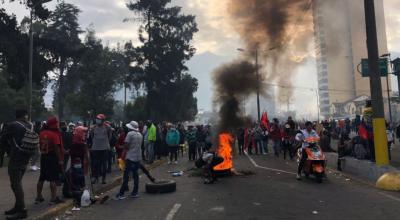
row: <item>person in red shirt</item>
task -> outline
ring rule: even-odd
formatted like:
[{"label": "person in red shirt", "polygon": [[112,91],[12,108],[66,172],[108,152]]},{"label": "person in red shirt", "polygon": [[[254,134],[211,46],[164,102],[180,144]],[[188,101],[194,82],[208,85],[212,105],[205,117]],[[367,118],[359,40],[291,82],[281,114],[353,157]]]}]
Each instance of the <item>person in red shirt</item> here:
[{"label": "person in red shirt", "polygon": [[127,131],[127,129],[125,125],[124,127],[120,128],[119,133],[118,139],[115,147],[116,149],[118,159],[122,158],[124,149],[124,142],[126,137]]},{"label": "person in red shirt", "polygon": [[82,122],[78,122],[76,127],[75,128],[74,127],[71,150],[70,148],[71,161],[75,161],[79,158],[83,165],[85,175],[86,174],[88,173],[89,159],[89,155],[88,148],[86,143],[88,128],[83,126]]},{"label": "person in red shirt", "polygon": [[271,138],[273,142],[273,147],[275,156],[278,157],[279,157],[280,150],[281,146],[281,138],[282,140],[281,129],[279,124],[279,120],[276,118],[274,118],[273,121],[273,123],[271,127],[270,134]]},{"label": "person in red shirt", "polygon": [[44,181],[50,182],[51,197],[50,204],[58,204],[63,202],[57,195],[57,184],[60,175],[63,171],[64,159],[64,150],[62,144],[61,132],[60,131],[58,118],[54,117],[50,117],[47,121],[46,125],[39,135],[40,140],[41,162],[41,167],[39,180],[37,186],[37,196],[35,200],[36,204],[43,202],[44,200],[42,193]]}]

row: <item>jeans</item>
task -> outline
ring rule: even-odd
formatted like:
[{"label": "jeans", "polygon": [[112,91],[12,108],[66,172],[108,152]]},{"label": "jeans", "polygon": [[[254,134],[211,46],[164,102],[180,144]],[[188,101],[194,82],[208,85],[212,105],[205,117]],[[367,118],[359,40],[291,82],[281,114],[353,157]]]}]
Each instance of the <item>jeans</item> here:
[{"label": "jeans", "polygon": [[264,149],[264,153],[269,153],[268,146],[268,138],[265,138],[261,140],[263,151]]},{"label": "jeans", "polygon": [[174,161],[177,161],[178,151],[178,146],[170,146],[168,147],[169,151],[170,161],[173,161],[174,158]]},{"label": "jeans", "polygon": [[202,157],[205,147],[205,142],[204,142],[200,141],[202,142],[197,142],[197,154],[198,158]]},{"label": "jeans", "polygon": [[21,211],[25,210],[24,193],[22,185],[22,179],[24,175],[25,171],[25,169],[15,168],[13,168],[9,166],[8,168],[8,172],[10,180],[11,188],[14,194],[15,198],[15,204],[14,208],[19,211]]},{"label": "jeans", "polygon": [[287,152],[292,160],[295,154],[294,150],[293,149],[293,142],[289,140],[284,140],[284,142],[282,143],[284,158],[285,160]]},{"label": "jeans", "polygon": [[147,160],[151,163],[153,162],[155,158],[155,154],[154,149],[155,142],[149,141],[146,146],[146,150]]},{"label": "jeans", "polygon": [[113,150],[108,150],[107,161],[107,172],[110,173],[111,173],[112,169],[112,165],[115,161],[115,156]]},{"label": "jeans", "polygon": [[132,194],[136,194],[138,193],[139,185],[139,179],[138,170],[140,166],[140,162],[135,162],[128,160],[126,160],[126,165],[123,177],[123,181],[122,185],[120,189],[120,194],[123,195],[124,193],[128,188],[129,176],[130,172],[132,172],[133,177],[134,185],[133,189]]},{"label": "jeans", "polygon": [[273,140],[273,147],[275,156],[279,157],[280,148],[281,142],[280,140]]},{"label": "jeans", "polygon": [[[39,149],[37,149],[31,159],[31,166],[37,165],[38,160],[39,162],[40,157],[40,153]],[[67,157],[67,155],[64,156]]]},{"label": "jeans", "polygon": [[195,160],[196,158],[196,142],[193,142],[189,143],[189,160]]},{"label": "jeans", "polygon": [[299,163],[298,166],[298,173],[300,176],[303,169],[305,163],[307,159],[307,154],[305,149],[303,147],[302,149],[301,158]]},{"label": "jeans", "polygon": [[92,166],[93,173],[93,177],[98,178],[101,176],[104,181],[106,177],[107,166],[108,152],[108,150],[95,150],[97,151],[92,151],[92,160],[93,168]]},{"label": "jeans", "polygon": [[244,154],[244,140],[238,140],[238,150],[239,154]]}]

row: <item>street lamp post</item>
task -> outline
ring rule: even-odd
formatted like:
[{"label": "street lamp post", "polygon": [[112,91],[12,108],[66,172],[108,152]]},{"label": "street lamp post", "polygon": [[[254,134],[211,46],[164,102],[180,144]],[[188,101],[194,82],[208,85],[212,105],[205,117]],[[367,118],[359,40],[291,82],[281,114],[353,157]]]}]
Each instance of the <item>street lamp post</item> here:
[{"label": "street lamp post", "polygon": [[30,20],[29,39],[29,117],[31,121],[32,119],[32,102],[33,84],[33,78],[32,74],[33,70],[33,23],[34,9],[37,5],[49,2],[52,0],[43,0],[36,2],[36,3],[29,6],[30,8]]},{"label": "street lamp post", "polygon": [[33,5],[30,11],[30,20],[29,41],[29,117],[31,121],[32,119],[32,99],[33,81],[32,73],[33,65],[33,8],[37,5]]},{"label": "street lamp post", "polygon": [[258,61],[258,49],[256,49],[255,52],[255,60],[256,58],[255,62],[256,68],[257,84],[257,88],[256,86],[257,90],[256,92],[257,94],[257,105],[258,121],[259,123],[261,119],[260,108],[260,101],[259,97],[260,89],[260,84],[259,86],[260,82],[259,70]]},{"label": "street lamp post", "polygon": [[[260,100],[259,96],[260,90],[260,83],[257,83],[256,89],[257,97],[257,109],[258,121],[262,120],[261,119],[260,106]],[[258,54],[259,52],[257,47],[254,52],[255,52],[255,60],[256,72],[257,82],[261,81],[260,80],[259,70],[258,59]],[[237,48],[237,50],[241,52],[245,52],[246,50],[241,48]],[[275,49],[278,47],[272,47],[267,50],[265,51],[267,52]]]}]

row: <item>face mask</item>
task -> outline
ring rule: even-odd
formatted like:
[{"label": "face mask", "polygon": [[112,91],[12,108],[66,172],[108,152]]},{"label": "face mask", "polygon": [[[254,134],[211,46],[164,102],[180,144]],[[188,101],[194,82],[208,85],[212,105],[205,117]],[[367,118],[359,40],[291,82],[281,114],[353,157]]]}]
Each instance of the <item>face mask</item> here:
[{"label": "face mask", "polygon": [[82,167],[82,165],[80,164],[75,164],[74,167],[76,169],[81,169]]},{"label": "face mask", "polygon": [[102,124],[102,121],[99,119],[94,120],[97,122],[95,123],[99,125]]}]

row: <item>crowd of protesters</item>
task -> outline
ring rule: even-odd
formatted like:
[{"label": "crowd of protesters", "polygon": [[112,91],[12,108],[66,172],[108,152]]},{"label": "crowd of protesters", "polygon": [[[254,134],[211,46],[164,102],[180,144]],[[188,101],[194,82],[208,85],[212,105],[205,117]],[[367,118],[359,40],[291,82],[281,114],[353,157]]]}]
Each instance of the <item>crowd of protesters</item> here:
[{"label": "crowd of protesters", "polygon": [[[325,120],[320,122],[314,121],[313,128],[317,133],[320,138],[319,145],[324,152],[337,152],[339,157],[338,164],[338,170],[341,170],[341,161],[344,156],[352,156],[359,159],[375,161],[375,153],[373,135],[371,102],[367,101],[362,118],[359,114],[352,120],[348,118],[339,120],[337,119]],[[260,123],[255,123],[251,126],[243,128],[238,128],[236,135],[238,146],[238,150],[239,154],[243,154],[245,150],[248,154],[268,154],[271,147],[275,156],[279,157],[282,153],[285,160],[288,156],[293,160],[300,143],[294,139],[296,135],[305,125],[305,121],[295,121],[290,117],[282,123],[275,117],[271,122],[264,115]],[[396,127],[387,122],[387,130],[386,130],[388,145],[389,160],[391,160],[391,151],[395,141],[395,137],[400,138],[400,124]],[[336,148],[331,145],[335,144]]]},{"label": "crowd of protesters", "polygon": [[[129,190],[128,183],[131,173],[134,181],[131,197],[135,198],[139,196],[138,191],[139,183],[138,172],[139,168],[153,183],[155,179],[142,163],[151,164],[162,158],[167,158],[169,165],[178,164],[179,155],[183,156],[184,148],[188,149],[188,161],[194,161],[210,154],[213,137],[210,125],[176,124],[165,122],[157,123],[151,120],[125,123],[115,123],[109,122],[104,114],[98,114],[91,123],[59,121],[56,117],[51,117],[46,121],[32,124],[28,119],[27,110],[16,110],[16,121],[1,126],[0,150],[9,157],[8,171],[11,187],[16,199],[14,207],[5,213],[9,219],[19,219],[27,217],[22,186],[22,179],[27,168],[33,171],[40,171],[37,186],[36,204],[43,203],[45,199],[42,194],[44,182],[49,182],[51,194],[49,204],[56,204],[64,202],[56,189],[64,182],[63,195],[75,198],[76,205],[79,206],[79,199],[87,185],[84,176],[91,176],[90,184],[106,184],[108,175],[117,161],[124,161],[124,178],[117,199],[125,199],[124,193]],[[264,113],[261,121],[246,127],[237,128],[234,135],[237,142],[238,154],[258,154],[263,155],[271,153],[277,158],[282,155],[284,160],[288,158],[293,160],[301,143],[296,140],[296,134],[305,127],[305,121],[294,121],[291,116],[282,122],[275,118],[270,122]],[[314,122],[313,127],[320,137],[320,145],[323,151],[337,151],[339,155],[338,169],[341,170],[341,157],[349,155],[361,159],[375,160],[372,131],[372,123],[370,106],[368,102],[362,119],[358,116],[352,120],[348,119],[340,120],[327,120],[320,122]],[[387,130],[389,153],[390,158],[391,145],[395,142],[394,133],[400,138],[400,125],[393,133],[393,128],[388,125]],[[35,140],[35,134],[37,134],[38,145],[37,149],[31,147]],[[337,139],[337,149],[332,149],[332,139]],[[4,155],[0,155],[2,161]]]},{"label": "crowd of protesters", "polygon": [[[9,159],[8,170],[11,186],[16,199],[14,207],[5,212],[8,219],[21,219],[27,217],[22,182],[26,169],[40,172],[37,184],[36,204],[44,203],[45,199],[42,194],[44,183],[50,182],[51,197],[48,201],[51,205],[65,202],[59,193],[58,188],[64,183],[62,192],[64,197],[70,197],[75,198],[75,205],[79,207],[80,199],[84,190],[90,185],[107,183],[107,176],[112,170],[113,165],[117,166],[118,159],[122,159],[125,164],[123,183],[116,198],[121,199],[125,198],[124,194],[128,189],[129,176],[132,174],[134,182],[133,190],[131,194],[134,198],[138,197],[138,169],[142,170],[151,181],[155,181],[141,161],[147,164],[151,164],[162,157],[168,158],[169,164],[178,164],[178,154],[182,155],[187,142],[188,150],[188,160],[193,161],[201,157],[211,145],[211,127],[207,125],[189,125],[166,123],[156,123],[150,120],[145,122],[113,123],[107,121],[105,114],[98,114],[92,123],[58,121],[58,117],[51,117],[45,121],[32,124],[28,119],[27,110],[16,110],[16,121],[5,124],[1,127],[1,153],[1,160],[6,154]],[[37,134],[37,148],[32,148],[29,152],[19,148],[27,143],[27,130],[31,134]],[[91,176],[90,183],[84,181],[87,175]]]}]

